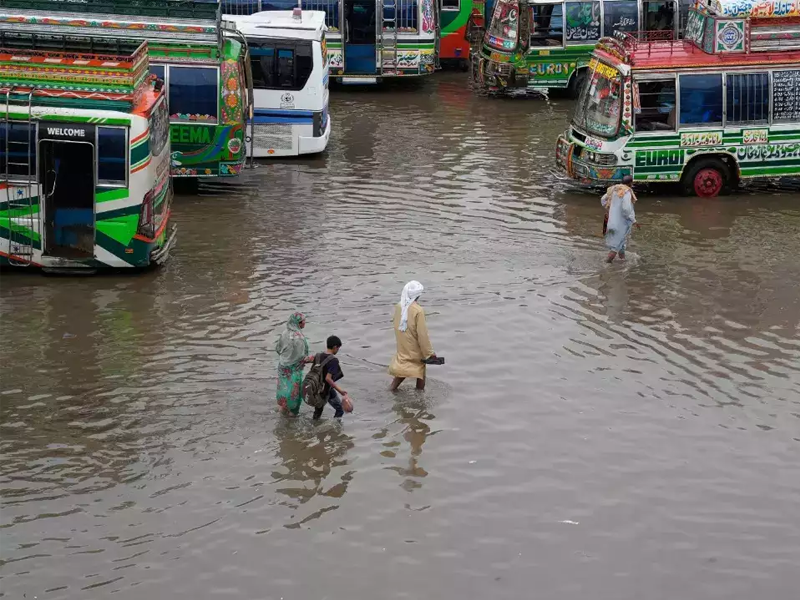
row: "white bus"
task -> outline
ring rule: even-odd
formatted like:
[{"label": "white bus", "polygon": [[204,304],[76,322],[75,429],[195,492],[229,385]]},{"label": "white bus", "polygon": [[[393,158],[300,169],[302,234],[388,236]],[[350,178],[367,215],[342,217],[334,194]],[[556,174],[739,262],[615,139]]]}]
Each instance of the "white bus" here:
[{"label": "white bus", "polygon": [[329,141],[331,126],[328,108],[329,98],[329,74],[325,35],[325,13],[321,11],[303,11],[298,8],[291,11],[263,11],[248,16],[224,15],[224,20],[233,22],[248,41],[252,71],[254,98],[252,122],[247,125],[247,144],[252,157],[260,158],[319,153],[324,151]]}]

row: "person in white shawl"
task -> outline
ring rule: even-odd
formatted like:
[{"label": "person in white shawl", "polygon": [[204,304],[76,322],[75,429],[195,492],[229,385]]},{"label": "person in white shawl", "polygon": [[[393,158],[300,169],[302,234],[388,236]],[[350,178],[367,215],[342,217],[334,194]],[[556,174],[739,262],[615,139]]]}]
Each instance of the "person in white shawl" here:
[{"label": "person in white shawl", "polygon": [[396,339],[397,351],[389,366],[389,373],[394,378],[391,385],[391,390],[396,391],[405,378],[416,378],[417,382],[416,387],[420,390],[425,388],[426,366],[422,361],[436,356],[430,341],[427,326],[424,310],[417,302],[424,289],[422,284],[417,281],[410,281],[403,289],[400,301],[395,307],[393,322]]},{"label": "person in white shawl", "polygon": [[627,243],[632,227],[640,227],[636,220],[634,205],[637,200],[636,196],[630,186],[633,180],[631,176],[624,176],[623,183],[609,187],[605,195],[601,199],[601,204],[607,213],[607,224],[604,228],[605,241],[609,251],[606,262],[612,263],[618,254],[620,259],[624,260]]}]

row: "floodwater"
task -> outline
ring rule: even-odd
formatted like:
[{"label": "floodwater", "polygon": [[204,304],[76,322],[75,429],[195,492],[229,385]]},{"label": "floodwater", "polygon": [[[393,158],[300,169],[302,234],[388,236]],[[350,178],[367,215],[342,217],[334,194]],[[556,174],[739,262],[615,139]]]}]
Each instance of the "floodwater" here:
[{"label": "floodwater", "polygon": [[[459,73],[385,90],[335,90],[332,102],[335,132],[327,156],[264,164],[234,182],[223,182],[175,200],[179,245],[165,269],[136,276],[65,278],[3,274],[0,296],[2,551],[0,595],[7,598],[445,599],[795,599],[800,581],[800,207],[797,190],[750,191],[715,201],[642,194],[628,264],[605,265],[598,198],[550,176],[554,140],[570,118],[569,100],[491,100],[472,96]],[[322,422],[283,418],[275,412],[274,339],[293,310],[305,311],[314,350],[332,333],[343,338],[344,387],[352,393],[357,409],[338,424],[329,407]],[[405,280],[420,279],[433,343],[448,364],[429,368],[429,389],[390,394],[385,370],[394,348],[390,317]]]}]

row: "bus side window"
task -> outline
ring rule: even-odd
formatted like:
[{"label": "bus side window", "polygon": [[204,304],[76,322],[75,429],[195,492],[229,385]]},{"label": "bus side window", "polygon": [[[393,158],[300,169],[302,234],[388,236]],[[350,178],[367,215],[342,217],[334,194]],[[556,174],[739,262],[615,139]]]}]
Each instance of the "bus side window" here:
[{"label": "bus side window", "polygon": [[311,44],[297,45],[296,52],[296,73],[295,88],[302,89],[306,84],[314,68],[313,54]]},{"label": "bus side window", "polygon": [[600,39],[601,26],[601,9],[599,1],[585,1],[581,2],[566,2],[566,41],[582,43],[596,41]]},{"label": "bus side window", "polygon": [[769,73],[750,73],[746,74],[726,74],[727,104],[726,124],[766,124],[769,120],[770,90]]},{"label": "bus side window", "polygon": [[612,37],[616,31],[624,32],[636,32],[638,28],[638,4],[636,1],[622,0],[624,1],[604,2],[604,36]]},{"label": "bus side window", "polygon": [[126,130],[122,128],[97,127],[97,180],[100,185],[125,186],[126,182],[127,166],[126,162],[127,150]]},{"label": "bus side window", "polygon": [[645,21],[644,31],[673,31],[675,22],[675,13],[673,0],[653,0],[643,2],[643,9]]},{"label": "bus side window", "polygon": [[699,125],[722,124],[723,117],[722,84],[722,74],[717,74],[680,75],[680,125]]},{"label": "bus side window", "polygon": [[279,48],[277,51],[277,87],[291,88],[295,87],[295,60],[294,51],[290,49],[283,49]]},{"label": "bus side window", "polygon": [[191,67],[170,65],[169,70],[168,100],[171,118],[180,118],[180,115],[186,115],[197,120],[213,123],[217,122],[218,103],[219,99],[218,68],[198,67]]},{"label": "bus side window", "polygon": [[442,0],[441,6],[442,10],[449,11],[460,11],[460,0]]},{"label": "bus side window", "polygon": [[532,15],[530,42],[530,47],[554,47],[563,45],[564,32],[563,27],[563,4],[555,4],[553,5],[535,5],[531,7]]},{"label": "bus side window", "polygon": [[253,87],[256,89],[269,89],[274,87],[274,49],[269,47],[259,46],[261,47],[252,47],[250,51],[251,57],[251,68],[253,80]]},{"label": "bus side window", "polygon": [[638,86],[640,107],[636,108],[635,123],[636,132],[659,131],[675,131],[676,86],[673,78],[669,80],[649,81],[640,81],[634,84]]},{"label": "bus side window", "polygon": [[[6,123],[0,124],[0,172],[11,178],[27,178],[30,165],[30,172],[35,176],[37,171],[35,126],[30,126],[26,123],[20,123],[10,122],[10,135]],[[9,151],[10,157],[6,157],[6,139],[8,135],[11,142],[18,142],[9,145]],[[27,137],[27,146],[25,143]]]}]

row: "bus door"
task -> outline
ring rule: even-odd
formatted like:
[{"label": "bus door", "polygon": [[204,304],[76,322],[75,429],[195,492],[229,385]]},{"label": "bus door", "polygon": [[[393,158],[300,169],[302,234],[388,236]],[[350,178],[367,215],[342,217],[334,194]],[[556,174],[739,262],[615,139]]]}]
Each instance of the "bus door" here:
[{"label": "bus door", "polygon": [[642,22],[644,31],[668,31],[673,33],[677,33],[677,20],[679,17],[679,13],[676,9],[676,0],[642,0]]},{"label": "bus door", "polygon": [[[44,218],[44,234],[43,255],[71,259],[94,258],[95,232],[95,164],[94,127],[76,124],[49,124],[40,128],[39,155],[39,182],[42,186]],[[43,137],[51,137],[56,139],[40,139]]]},{"label": "bus door", "polygon": [[344,38],[343,42],[344,56],[344,74],[368,75],[377,74],[377,62],[376,35],[377,31],[376,18],[376,0],[343,0],[344,14]]}]

